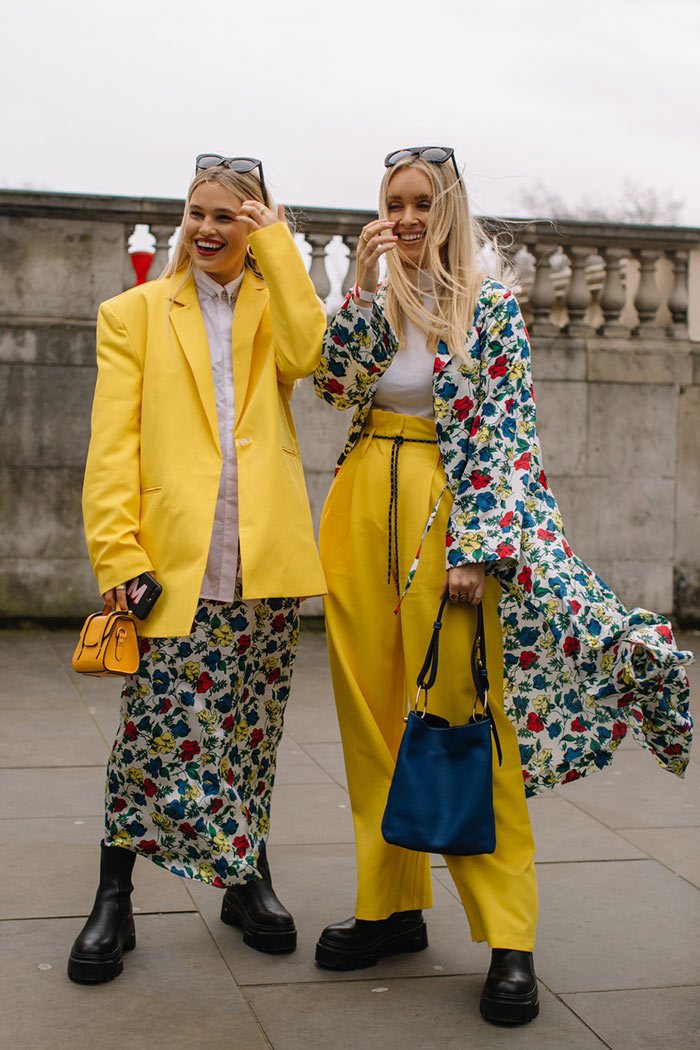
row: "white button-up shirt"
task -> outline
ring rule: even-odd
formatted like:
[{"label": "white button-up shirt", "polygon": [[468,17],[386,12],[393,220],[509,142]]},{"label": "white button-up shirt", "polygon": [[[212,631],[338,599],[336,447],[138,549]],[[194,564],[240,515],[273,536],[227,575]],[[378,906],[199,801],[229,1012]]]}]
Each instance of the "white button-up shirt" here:
[{"label": "white button-up shirt", "polygon": [[238,517],[237,462],[234,439],[235,409],[232,352],[232,325],[236,300],[243,278],[243,273],[223,287],[202,271],[195,270],[194,277],[199,303],[209,344],[220,442],[223,462],[208,559],[201,588],[201,597],[226,602],[233,601],[238,565]]}]

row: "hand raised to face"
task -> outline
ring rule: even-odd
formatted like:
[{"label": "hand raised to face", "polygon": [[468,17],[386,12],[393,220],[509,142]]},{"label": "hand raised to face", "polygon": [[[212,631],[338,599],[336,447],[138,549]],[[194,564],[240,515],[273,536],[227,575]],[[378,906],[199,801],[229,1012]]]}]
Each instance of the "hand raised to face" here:
[{"label": "hand raised to face", "polygon": [[395,247],[397,240],[393,233],[394,222],[390,220],[378,219],[367,224],[361,232],[357,247],[356,282],[361,289],[372,292],[376,290],[379,280],[379,258]]},{"label": "hand raised to face", "polygon": [[247,232],[251,233],[277,223],[284,220],[284,205],[279,205],[275,212],[261,202],[254,200],[247,200],[242,203],[236,218],[247,227]]}]

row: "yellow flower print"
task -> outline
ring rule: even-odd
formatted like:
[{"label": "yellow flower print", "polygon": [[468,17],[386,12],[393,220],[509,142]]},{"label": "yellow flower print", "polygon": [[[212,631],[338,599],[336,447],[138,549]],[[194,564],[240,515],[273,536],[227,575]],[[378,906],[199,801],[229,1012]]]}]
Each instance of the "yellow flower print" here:
[{"label": "yellow flower print", "polygon": [[233,632],[228,624],[224,624],[224,625],[213,630],[209,643],[210,647],[223,646],[230,646],[233,641]]},{"label": "yellow flower print", "polygon": [[242,741],[246,739],[248,735],[248,728],[246,722],[238,722],[235,728],[234,738],[238,741]]},{"label": "yellow flower print", "polygon": [[199,757],[199,761],[201,765],[206,765],[214,763],[214,756],[207,752],[202,752]]},{"label": "yellow flower print", "polygon": [[356,334],[355,338],[363,348],[369,348],[371,344],[371,337],[368,329]]},{"label": "yellow flower print", "polygon": [[612,617],[606,607],[601,605],[597,605],[593,608],[592,612],[596,620],[601,623],[608,624],[612,623]]},{"label": "yellow flower print", "polygon": [[115,835],[110,837],[110,842],[115,846],[131,850],[133,849],[133,841],[130,835],[125,830],[120,830]]},{"label": "yellow flower print", "polygon": [[258,826],[260,834],[264,837],[267,833],[269,829],[269,819],[267,815],[263,813],[259,818],[258,822]]},{"label": "yellow flower print", "polygon": [[154,738],[152,746],[148,749],[150,754],[164,754],[175,750],[176,744],[174,739],[170,731],[166,731],[161,735]]},{"label": "yellow flower print", "polygon": [[184,801],[197,801],[200,796],[200,792],[195,784],[190,784],[185,790],[181,796]]},{"label": "yellow flower print", "polygon": [[531,513],[537,509],[537,501],[531,498],[525,499],[525,510]]},{"label": "yellow flower print", "polygon": [[624,666],[622,670],[621,678],[625,685],[629,686],[633,686],[636,680],[635,680],[634,676],[629,667]]},{"label": "yellow flower print", "polygon": [[605,653],[601,660],[601,668],[603,672],[607,674],[612,668],[614,663],[615,657],[612,651],[607,651],[609,652]]},{"label": "yellow flower print", "polygon": [[276,657],[268,657],[264,662],[263,667],[265,674],[269,675],[272,671],[278,665],[278,661]]},{"label": "yellow flower print", "polygon": [[434,414],[436,418],[441,419],[447,416],[449,411],[449,405],[447,401],[439,396],[434,399]]},{"label": "yellow flower print", "polygon": [[251,785],[257,782],[258,777],[257,773],[255,769],[251,768],[244,781],[247,785]]},{"label": "yellow flower print", "polygon": [[548,599],[544,604],[544,608],[545,608],[549,617],[551,618],[555,617],[558,612],[560,608],[559,602],[555,599]]},{"label": "yellow flower print", "polygon": [[539,695],[532,700],[532,706],[536,713],[541,716],[545,716],[549,711],[551,707],[551,703],[545,695]]},{"label": "yellow flower print", "polygon": [[500,335],[506,326],[507,321],[505,318],[497,319],[489,329],[489,337],[496,339]]},{"label": "yellow flower print", "polygon": [[259,628],[264,622],[266,618],[266,610],[264,605],[258,604],[255,608],[256,623]]},{"label": "yellow flower print", "polygon": [[166,660],[166,653],[160,651],[156,651],[151,655],[151,660],[154,664],[162,662]]},{"label": "yellow flower print", "polygon": [[551,749],[543,749],[538,754],[534,755],[532,760],[535,765],[542,766],[548,765],[551,761],[552,753]]},{"label": "yellow flower print", "polygon": [[563,520],[560,512],[557,510],[552,512],[551,516],[556,526],[559,530],[563,530]]},{"label": "yellow flower print", "polygon": [[197,715],[198,720],[202,726],[205,732],[210,733],[214,731],[216,721],[218,720],[215,712],[207,711],[200,711]]},{"label": "yellow flower print", "polygon": [[460,536],[459,543],[460,550],[464,553],[470,553],[478,549],[483,545],[484,535],[482,532],[471,532]]},{"label": "yellow flower print", "polygon": [[482,444],[486,444],[490,441],[493,432],[491,428],[485,425],[477,430],[477,442]]},{"label": "yellow flower print", "polygon": [[231,845],[227,837],[221,831],[217,831],[211,846],[213,856],[218,856],[231,851]]},{"label": "yellow flower print", "polygon": [[152,817],[153,823],[159,826],[165,831],[169,830],[172,826],[171,818],[164,814],[154,813]]},{"label": "yellow flower print", "polygon": [[[144,699],[149,693],[149,689],[148,685],[144,681],[137,686],[136,691],[136,696],[138,700]],[[128,715],[129,714],[125,715],[125,720],[128,720]]]},{"label": "yellow flower print", "polygon": [[673,758],[668,764],[668,769],[669,771],[678,775],[682,775],[685,768],[685,764],[682,760],[677,758]]},{"label": "yellow flower print", "polygon": [[198,867],[198,874],[201,880],[207,883],[212,883],[215,877],[215,872],[211,865],[202,862]]},{"label": "yellow flower print", "polygon": [[220,769],[221,775],[225,778],[230,765],[228,758],[224,757],[220,764]]},{"label": "yellow flower print", "polygon": [[522,378],[525,373],[525,363],[521,360],[512,363],[510,370],[510,375],[511,379],[518,380]]},{"label": "yellow flower print", "polygon": [[272,700],[268,700],[265,704],[265,709],[269,719],[270,723],[274,723],[278,721],[280,717],[281,709],[279,702]]},{"label": "yellow flower print", "polygon": [[143,783],[144,779],[144,774],[142,769],[133,767],[128,770],[128,778],[133,784],[139,785]]},{"label": "yellow flower print", "polygon": [[322,358],[317,367],[316,372],[317,376],[324,376],[327,371],[327,362],[325,358]]},{"label": "yellow flower print", "polygon": [[546,569],[544,565],[539,565],[535,567],[534,572],[535,575],[543,579],[546,573]]},{"label": "yellow flower print", "polygon": [[191,661],[184,664],[183,672],[185,679],[189,682],[194,682],[199,678],[200,670],[200,663]]},{"label": "yellow flower print", "polygon": [[511,496],[513,491],[511,486],[503,479],[501,478],[495,488],[495,494],[498,499],[506,499]]}]

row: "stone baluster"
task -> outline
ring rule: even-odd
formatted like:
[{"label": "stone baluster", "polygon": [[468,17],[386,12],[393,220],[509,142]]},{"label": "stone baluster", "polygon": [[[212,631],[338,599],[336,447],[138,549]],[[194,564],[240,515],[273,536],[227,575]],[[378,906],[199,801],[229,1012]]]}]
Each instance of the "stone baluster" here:
[{"label": "stone baluster", "polygon": [[325,301],[330,291],[330,281],[326,270],[325,259],[326,248],[331,238],[330,234],[305,233],[305,238],[311,247],[312,255],[309,273],[318,296]]},{"label": "stone baluster", "polygon": [[351,235],[347,235],[343,237],[343,242],[349,250],[347,271],[341,287],[341,291],[343,298],[354,284],[356,279],[356,259],[357,247],[359,240],[359,236]]},{"label": "stone baluster", "polygon": [[620,317],[626,303],[626,272],[623,266],[623,262],[628,256],[628,250],[609,246],[602,253],[606,268],[605,280],[599,302],[606,321],[601,330],[602,335],[615,337],[626,336],[630,334],[630,330],[621,322]]},{"label": "stone baluster", "polygon": [[175,229],[172,225],[156,224],[151,224],[149,228],[152,235],[155,239],[155,255],[149,271],[149,279],[157,279],[168,262],[169,254],[169,243]]},{"label": "stone baluster", "polygon": [[130,243],[135,231],[135,225],[131,223],[126,223],[123,228],[124,246],[122,272],[122,289],[125,290],[133,286],[134,282],[134,272],[130,257]]},{"label": "stone baluster", "polygon": [[533,332],[539,335],[554,335],[560,330],[550,319],[551,311],[556,299],[556,294],[552,279],[550,259],[556,249],[555,245],[536,243],[532,245],[528,243],[528,248],[535,260],[535,278],[530,294],[530,303],[534,316],[534,320],[531,327]]},{"label": "stone baluster", "polygon": [[672,322],[667,329],[667,335],[676,338],[688,338],[688,327],[687,323],[689,299],[688,286],[688,268],[689,254],[686,250],[667,252],[667,256],[673,263],[674,281],[668,301],[668,307],[672,316]]},{"label": "stone baluster", "polygon": [[570,263],[571,269],[571,274],[564,302],[569,316],[569,322],[566,328],[567,334],[574,336],[587,336],[593,333],[593,326],[585,322],[585,316],[592,299],[585,272],[587,262],[592,253],[592,248],[578,245],[570,245],[563,249]]},{"label": "stone baluster", "polygon": [[639,283],[634,301],[640,323],[633,333],[641,336],[658,332],[656,321],[656,314],[662,299],[656,281],[656,265],[661,252],[655,249],[644,249],[634,252],[640,263]]}]

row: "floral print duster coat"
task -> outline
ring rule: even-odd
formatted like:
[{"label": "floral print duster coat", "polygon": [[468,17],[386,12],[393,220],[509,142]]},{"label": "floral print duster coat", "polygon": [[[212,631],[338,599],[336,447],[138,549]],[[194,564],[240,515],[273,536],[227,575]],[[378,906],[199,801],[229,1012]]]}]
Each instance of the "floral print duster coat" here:
[{"label": "floral print duster coat", "polygon": [[[433,373],[433,402],[439,449],[453,503],[446,535],[446,567],[484,561],[503,587],[500,608],[504,646],[506,707],[519,738],[527,794],[576,779],[609,763],[617,746],[629,731],[666,768],[682,776],[688,761],[692,730],[685,667],[693,655],[677,650],[669,622],[640,607],[628,611],[599,577],[573,553],[566,540],[561,515],[545,478],[537,436],[527,333],[517,301],[507,287],[484,278],[466,348],[466,360],[451,355],[444,341],[439,343]],[[322,360],[314,378],[317,395],[338,409],[357,407],[338,468],[358,439],[372,404],[375,384],[397,352],[397,340],[383,313],[380,289],[369,322],[348,296],[326,330]],[[418,563],[416,558],[405,587],[409,587]]]}]

